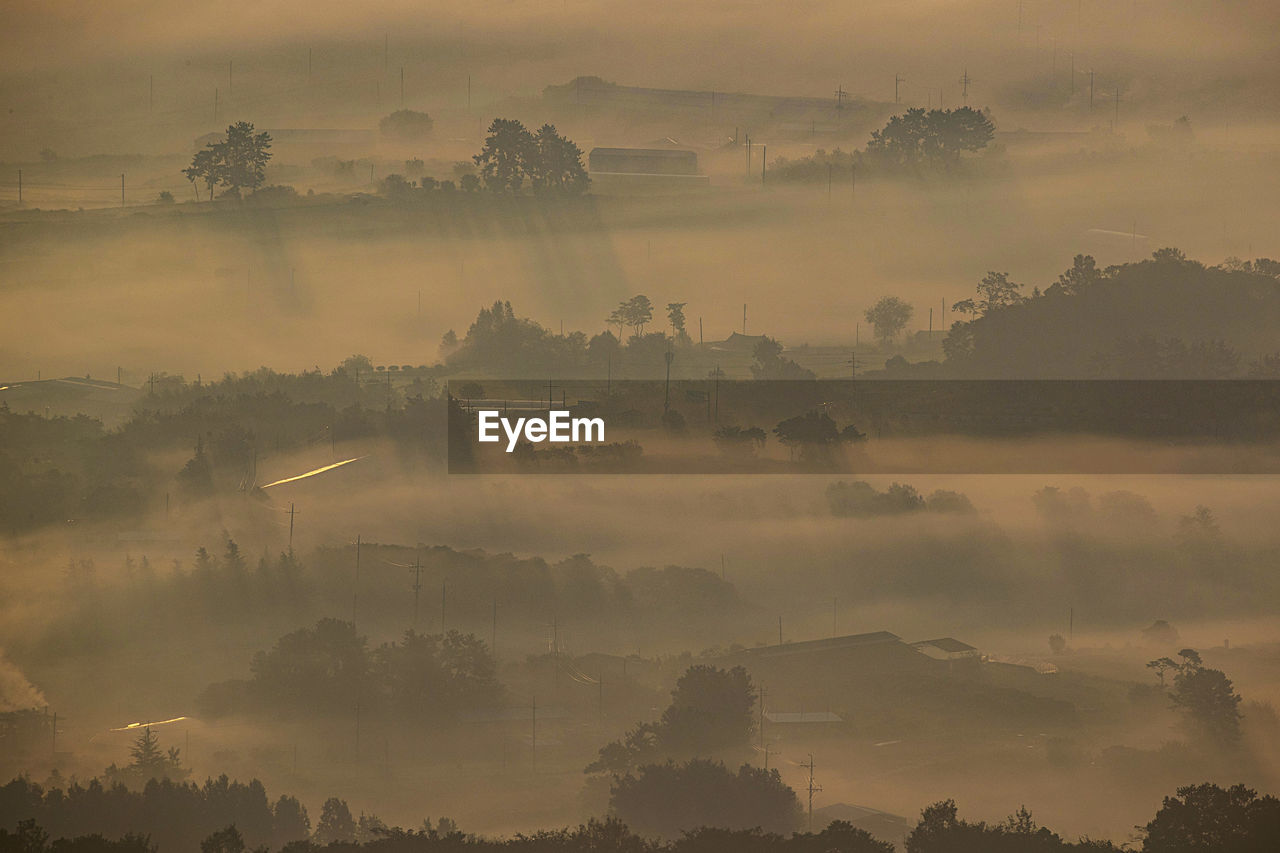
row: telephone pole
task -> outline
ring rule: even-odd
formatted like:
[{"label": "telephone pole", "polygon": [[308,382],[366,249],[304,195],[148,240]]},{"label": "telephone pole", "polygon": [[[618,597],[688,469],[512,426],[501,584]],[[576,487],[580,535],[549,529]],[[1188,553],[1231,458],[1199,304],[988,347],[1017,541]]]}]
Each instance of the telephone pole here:
[{"label": "telephone pole", "polygon": [[815,784],[814,777],[814,759],[812,754],[809,754],[809,762],[800,766],[808,768],[808,832],[812,834],[813,824],[813,797],[815,793],[821,791],[822,787]]},{"label": "telephone pole", "polygon": [[419,602],[421,587],[421,580],[422,568],[420,554],[415,557],[415,564],[408,570],[413,573],[414,579],[413,587],[414,597],[413,626],[416,628],[419,620]]},{"label": "telephone pole", "polygon": [[360,571],[361,543],[361,538],[358,534],[356,545],[355,564],[355,570],[353,588],[353,617],[352,621],[354,629],[357,622],[358,598],[358,591]]},{"label": "telephone pole", "polygon": [[768,770],[768,753],[765,738],[765,698],[768,693],[762,684],[759,689],[759,700],[760,708],[759,729],[760,747],[763,757],[763,762],[764,769]]},{"label": "telephone pole", "polygon": [[899,87],[902,82],[906,82],[905,78],[902,78],[899,73],[895,73],[894,83],[895,85],[895,104],[900,103],[900,94]]},{"label": "telephone pole", "polygon": [[294,521],[296,512],[294,503],[291,501],[289,511],[289,530],[288,551],[291,558],[293,554],[293,545]]},{"label": "telephone pole", "polygon": [[968,86],[973,80],[967,73],[967,67],[963,73],[959,81],[962,86],[962,95],[963,103],[967,105],[967,94]]}]

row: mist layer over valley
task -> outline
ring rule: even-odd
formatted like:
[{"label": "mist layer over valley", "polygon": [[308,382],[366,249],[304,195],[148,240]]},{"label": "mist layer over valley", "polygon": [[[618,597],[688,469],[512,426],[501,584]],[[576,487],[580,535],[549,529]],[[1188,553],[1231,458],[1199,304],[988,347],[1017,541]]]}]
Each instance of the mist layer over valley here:
[{"label": "mist layer over valley", "polygon": [[[1240,849],[1269,849],[1280,804],[1280,583],[1274,382],[1280,378],[1280,137],[1271,3],[958,2],[641,5],[570,3],[173,5],[15,4],[0,39],[0,701],[0,847],[134,851],[549,849],[713,851],[1188,850],[1210,820]],[[610,421],[603,449],[520,447],[489,473],[458,474],[477,406],[547,414],[558,405]],[[1005,386],[976,412],[922,390],[893,411],[889,387]],[[1186,381],[1233,390],[1183,414],[1142,401],[1178,399]],[[734,407],[731,384],[780,389],[767,405]],[[1130,406],[1103,406],[1099,379],[1130,392]],[[805,397],[818,381],[848,382],[849,396]]]}]

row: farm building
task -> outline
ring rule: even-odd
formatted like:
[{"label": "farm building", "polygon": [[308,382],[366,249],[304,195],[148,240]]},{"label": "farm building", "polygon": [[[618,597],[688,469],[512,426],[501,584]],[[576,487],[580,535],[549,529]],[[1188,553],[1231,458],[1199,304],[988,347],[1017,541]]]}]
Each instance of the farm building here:
[{"label": "farm building", "polygon": [[929,640],[913,643],[914,648],[926,655],[937,660],[953,661],[958,660],[977,660],[980,656],[978,650],[974,647],[950,637]]},{"label": "farm building", "polygon": [[589,171],[594,174],[598,172],[611,173],[657,175],[694,175],[698,173],[697,155],[695,151],[675,149],[608,148],[593,148],[589,154]]}]

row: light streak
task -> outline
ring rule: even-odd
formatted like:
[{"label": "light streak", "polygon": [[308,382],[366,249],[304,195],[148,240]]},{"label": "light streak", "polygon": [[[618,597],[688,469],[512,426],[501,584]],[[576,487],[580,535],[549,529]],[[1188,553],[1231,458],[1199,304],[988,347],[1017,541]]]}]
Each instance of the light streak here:
[{"label": "light streak", "polygon": [[178,722],[189,718],[185,715],[165,720],[150,722],[136,722],[128,724],[122,727],[112,728],[108,730],[115,732],[127,731],[139,728],[148,728]]},{"label": "light streak", "polygon": [[266,485],[261,488],[265,489],[279,485],[297,481],[307,478],[338,468],[368,457],[362,456],[348,459],[338,462],[298,475],[278,480]]}]

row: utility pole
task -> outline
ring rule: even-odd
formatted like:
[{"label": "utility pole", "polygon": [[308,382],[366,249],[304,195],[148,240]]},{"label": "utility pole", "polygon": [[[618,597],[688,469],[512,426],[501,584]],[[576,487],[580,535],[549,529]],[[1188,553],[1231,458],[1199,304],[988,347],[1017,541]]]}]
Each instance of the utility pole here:
[{"label": "utility pole", "polygon": [[721,371],[717,362],[714,373],[714,379],[713,386],[715,398],[714,405],[714,419],[717,424],[718,422],[718,387],[721,375]]},{"label": "utility pole", "polygon": [[664,358],[666,363],[666,375],[664,389],[664,416],[669,410],[669,393],[671,365],[674,358],[674,354],[672,350],[668,349],[664,354]]},{"label": "utility pole", "polygon": [[384,33],[384,74],[387,70],[389,61],[389,33]]},{"label": "utility pole", "polygon": [[933,325],[933,310],[930,306],[929,313],[929,327],[928,332],[930,341],[932,337]]},{"label": "utility pole", "polygon": [[289,555],[293,556],[293,545],[294,521],[296,512],[294,503],[291,501],[289,511],[289,534],[288,547]]},{"label": "utility pole", "polygon": [[403,64],[400,68],[400,105],[403,110],[404,107],[404,68]]},{"label": "utility pole", "polygon": [[800,765],[808,769],[808,832],[812,833],[813,826],[812,822],[813,818],[813,794],[822,790],[821,786],[815,785],[814,778],[814,767],[815,767],[813,755],[809,753],[809,763]]},{"label": "utility pole", "polygon": [[355,762],[358,766],[360,758],[360,738],[361,710],[358,698],[355,705]]},{"label": "utility pole", "polygon": [[414,597],[413,625],[416,629],[419,619],[419,602],[421,587],[421,581],[422,567],[420,558],[420,554],[415,556],[415,564],[408,570],[413,573],[414,579],[413,587]]},{"label": "utility pole", "polygon": [[125,207],[125,173],[121,173],[121,207]]},{"label": "utility pole", "polygon": [[905,78],[902,78],[899,73],[895,73],[894,81],[895,87],[895,104],[900,103],[900,85],[902,82],[906,82]]},{"label": "utility pole", "polygon": [[1089,92],[1089,106],[1091,112],[1094,107],[1094,90],[1095,72],[1091,69],[1089,72],[1090,83]]},{"label": "utility pole", "polygon": [[782,617],[780,614],[778,617],[778,644],[781,645],[783,644],[783,638]]},{"label": "utility pole", "polygon": [[213,120],[216,125],[218,118],[219,90],[215,86],[215,93],[213,111]]},{"label": "utility pole", "polygon": [[851,357],[848,363],[850,364],[851,368],[851,380],[856,381],[856,350],[851,352]]},{"label": "utility pole", "polygon": [[358,534],[356,544],[355,567],[355,571],[353,587],[353,629],[357,622],[358,596],[361,550],[361,538]]},{"label": "utility pole", "polygon": [[843,105],[844,99],[848,97],[849,93],[842,88],[842,86],[838,86],[835,93],[837,109],[843,109]]},{"label": "utility pole", "polygon": [[228,65],[228,89],[230,95],[233,91],[233,60],[229,60]]},{"label": "utility pole", "polygon": [[968,85],[973,82],[967,73],[967,67],[963,73],[959,81],[962,85],[962,100],[964,104],[967,104],[967,93]]},{"label": "utility pole", "polygon": [[762,188],[766,182],[767,158],[767,145],[762,145],[762,161],[761,172]]},{"label": "utility pole", "polygon": [[759,725],[760,747],[763,757],[764,769],[768,770],[768,755],[767,746],[765,740],[765,698],[768,693],[762,684],[759,689],[759,696],[760,712]]},{"label": "utility pole", "polygon": [[23,202],[23,173],[21,169],[18,169],[18,204],[21,206]]}]

